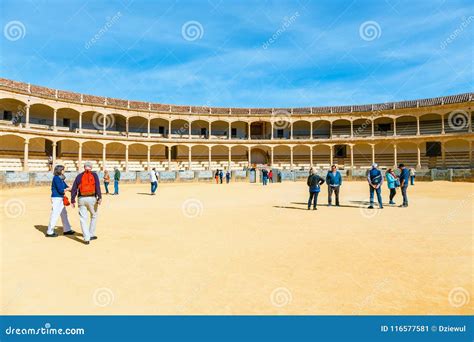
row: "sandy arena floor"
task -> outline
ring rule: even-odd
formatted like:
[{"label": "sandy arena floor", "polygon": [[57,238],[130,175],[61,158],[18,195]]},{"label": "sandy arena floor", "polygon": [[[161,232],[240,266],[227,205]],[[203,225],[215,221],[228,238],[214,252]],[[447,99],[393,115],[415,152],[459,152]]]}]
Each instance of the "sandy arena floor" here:
[{"label": "sandy arena floor", "polygon": [[[321,193],[319,211],[306,211],[307,188],[303,182],[263,185],[243,183],[221,185],[197,183],[185,184],[160,184],[157,197],[148,196],[149,184],[122,185],[120,196],[108,196],[101,207],[96,241],[84,246],[81,236],[46,239],[43,234],[48,223],[50,206],[48,188],[1,190],[1,314],[473,314],[473,185],[466,183],[419,183],[409,189],[410,207],[368,211],[359,208],[368,197],[368,188],[365,182],[345,182],[342,191],[342,208],[327,207],[326,186]],[[80,232],[77,208],[68,210],[74,230]],[[388,191],[384,186],[383,195],[387,201]]]}]

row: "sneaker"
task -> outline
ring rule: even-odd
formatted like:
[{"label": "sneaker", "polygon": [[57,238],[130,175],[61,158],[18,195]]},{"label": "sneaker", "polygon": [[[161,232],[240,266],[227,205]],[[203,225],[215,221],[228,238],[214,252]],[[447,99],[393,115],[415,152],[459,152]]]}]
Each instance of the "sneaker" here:
[{"label": "sneaker", "polygon": [[90,243],[90,241],[84,241],[85,246],[86,245],[89,245]]},{"label": "sneaker", "polygon": [[92,240],[96,240],[97,238],[97,236],[93,236],[89,239]]},{"label": "sneaker", "polygon": [[374,209],[372,205],[371,205],[367,208],[370,209]]},{"label": "sneaker", "polygon": [[58,237],[58,234],[56,233],[52,233],[54,234],[46,234],[46,237]]},{"label": "sneaker", "polygon": [[330,203],[328,203],[328,207],[331,207],[333,205]]},{"label": "sneaker", "polygon": [[69,231],[67,231],[62,234],[64,235],[74,235],[75,233],[75,231],[71,230]]},{"label": "sneaker", "polygon": [[335,204],[337,205],[335,206],[340,207],[340,204],[338,203]]},{"label": "sneaker", "polygon": [[382,206],[380,206],[379,209],[384,209],[384,207]]},{"label": "sneaker", "polygon": [[314,206],[313,210],[317,210],[316,206],[315,208]]},{"label": "sneaker", "polygon": [[396,203],[392,201],[389,201],[389,202],[390,205],[394,205]]}]

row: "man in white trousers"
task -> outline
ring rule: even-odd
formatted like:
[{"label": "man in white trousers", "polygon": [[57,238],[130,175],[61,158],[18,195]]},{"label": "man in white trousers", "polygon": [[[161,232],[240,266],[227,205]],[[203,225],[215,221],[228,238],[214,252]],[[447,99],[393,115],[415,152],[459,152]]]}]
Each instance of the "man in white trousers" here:
[{"label": "man in white trousers", "polygon": [[[76,195],[78,196],[78,203],[80,222],[84,240],[87,245],[93,240],[97,239],[95,232],[98,213],[98,206],[101,202],[101,195],[100,182],[97,173],[92,172],[92,165],[89,161],[84,164],[84,171],[77,176],[74,182],[71,192],[71,203],[73,207],[75,207]],[[90,217],[90,223],[89,220],[89,215]]]}]

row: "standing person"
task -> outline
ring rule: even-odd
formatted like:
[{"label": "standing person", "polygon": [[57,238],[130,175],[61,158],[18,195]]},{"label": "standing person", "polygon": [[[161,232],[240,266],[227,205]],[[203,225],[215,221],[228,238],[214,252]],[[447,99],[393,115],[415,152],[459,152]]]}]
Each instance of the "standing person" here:
[{"label": "standing person", "polygon": [[336,165],[332,165],[331,167],[331,171],[328,172],[326,178],[326,182],[328,186],[328,206],[332,206],[332,193],[335,192],[336,206],[340,206],[339,201],[339,197],[340,187],[342,184],[342,177],[340,173],[337,169]]},{"label": "standing person", "polygon": [[393,199],[396,194],[396,189],[398,181],[398,178],[391,168],[390,168],[386,171],[386,175],[387,185],[390,191],[389,202],[389,204],[394,205],[395,203],[393,200]]},{"label": "standing person", "polygon": [[412,185],[413,186],[415,181],[416,173],[416,172],[415,168],[411,167],[409,171],[410,171],[410,185]]},{"label": "standing person", "polygon": [[262,174],[262,181],[264,186],[267,185],[268,181],[268,172],[265,168],[261,170]]},{"label": "standing person", "polygon": [[268,178],[271,184],[272,182],[273,184],[273,172],[271,168],[268,173]]},{"label": "standing person", "polygon": [[108,188],[110,181],[110,175],[108,170],[105,170],[104,172],[104,176],[103,178],[105,190],[106,190],[106,194],[109,194],[109,190]]},{"label": "standing person", "polygon": [[[92,169],[92,165],[89,161],[84,164],[84,172],[78,174],[74,182],[71,192],[71,203],[73,208],[75,207],[76,195],[78,196],[78,205],[81,228],[82,230],[85,243],[89,245],[89,241],[97,239],[95,233],[98,214],[98,207],[101,203],[101,192],[99,179],[97,174],[91,171]],[[88,212],[90,215],[90,222],[88,222]]]},{"label": "standing person", "polygon": [[231,174],[229,170],[227,170],[226,173],[226,183],[229,184],[231,176]]},{"label": "standing person", "polygon": [[403,163],[400,163],[398,167],[400,170],[400,174],[399,178],[400,180],[400,184],[403,200],[403,204],[399,206],[401,207],[408,207],[408,202],[407,191],[409,179],[410,172],[409,171],[404,165]]},{"label": "standing person", "polygon": [[153,169],[149,171],[149,172],[151,187],[151,195],[155,195],[156,190],[158,185],[158,181],[156,172],[155,168],[151,168]]},{"label": "standing person", "polygon": [[312,202],[313,202],[313,210],[317,210],[317,203],[318,195],[320,191],[320,187],[325,181],[319,175],[315,174],[312,168],[311,168],[309,172],[309,175],[307,179],[307,184],[309,188],[308,210],[310,210]]},{"label": "standing person", "polygon": [[383,209],[382,199],[381,192],[381,186],[383,182],[383,177],[381,172],[378,168],[378,165],[374,162],[371,169],[368,174],[368,180],[370,191],[370,202],[369,209],[373,209],[374,199],[374,192],[376,192],[379,206],[380,209]]},{"label": "standing person", "polygon": [[119,185],[121,174],[118,168],[119,167],[114,167],[114,195],[119,195]]},{"label": "standing person", "polygon": [[220,170],[219,175],[220,184],[223,184],[223,177],[224,175],[223,170]]},{"label": "standing person", "polygon": [[219,175],[219,169],[217,169],[215,173],[215,177],[214,175],[215,179],[217,185],[218,183],[219,179],[218,181]]},{"label": "standing person", "polygon": [[51,199],[52,209],[49,223],[48,228],[46,233],[46,237],[56,237],[59,235],[54,232],[54,228],[59,217],[61,217],[62,222],[63,226],[63,235],[74,235],[75,232],[71,229],[71,226],[68,217],[64,201],[65,192],[70,190],[69,186],[65,183],[64,170],[64,166],[60,165],[57,165],[54,170],[54,175],[52,180],[51,189]]},{"label": "standing person", "polygon": [[53,159],[51,155],[49,156],[48,157],[48,163],[49,171],[52,171],[53,167]]}]

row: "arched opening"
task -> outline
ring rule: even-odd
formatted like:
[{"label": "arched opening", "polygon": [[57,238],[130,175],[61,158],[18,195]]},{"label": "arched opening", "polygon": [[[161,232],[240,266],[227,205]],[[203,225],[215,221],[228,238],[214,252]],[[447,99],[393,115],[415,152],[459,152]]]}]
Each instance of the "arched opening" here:
[{"label": "arched opening", "polygon": [[250,127],[251,139],[270,139],[271,137],[271,123],[267,121],[255,121],[257,122],[252,122]]},{"label": "arched opening", "polygon": [[78,171],[79,149],[79,143],[73,140],[65,139],[57,142],[57,164],[60,164],[64,166],[66,171]]},{"label": "arched opening", "polygon": [[107,134],[115,135],[119,135],[126,136],[127,132],[127,123],[126,125],[127,118],[123,115],[115,113],[111,114],[109,114],[101,117],[97,115],[97,119],[101,122],[97,125],[99,129],[99,130],[103,130],[100,126],[104,119],[106,120],[106,128]]},{"label": "arched opening", "polygon": [[273,138],[276,139],[290,139],[291,135],[291,123],[289,115],[285,114],[285,115],[273,117]]},{"label": "arched opening", "polygon": [[168,133],[168,127],[169,123],[168,120],[166,120],[162,118],[155,118],[150,120],[150,129],[151,137],[167,137]]},{"label": "arched opening", "polygon": [[293,123],[293,138],[296,139],[310,139],[311,131],[311,126],[310,122],[303,120],[298,120]]},{"label": "arched opening", "polygon": [[416,135],[417,133],[417,122],[416,117],[412,116],[401,116],[396,119],[396,131],[397,135],[402,135],[400,136],[409,135]]},{"label": "arched opening", "polygon": [[128,171],[143,171],[147,169],[147,158],[148,148],[146,145],[139,143],[133,143],[128,146]]},{"label": "arched opening", "polygon": [[189,136],[189,122],[185,120],[181,119],[176,119],[171,122],[171,136],[174,138],[188,138]]},{"label": "arched opening", "polygon": [[168,163],[168,150],[167,146],[160,144],[156,144],[151,146],[150,151],[150,168],[156,168],[156,171],[164,171],[166,170],[168,166],[167,161]]},{"label": "arched opening", "polygon": [[273,151],[274,153],[274,166],[277,167],[284,169],[290,169],[291,167],[291,151],[289,146],[281,145],[277,145],[279,146],[275,146]]},{"label": "arched opening", "polygon": [[293,149],[293,158],[294,168],[302,170],[308,170],[311,166],[311,156],[310,158],[311,152],[310,147],[305,145],[296,145]]},{"label": "arched opening", "polygon": [[17,125],[26,123],[26,104],[20,101],[13,99],[3,98],[5,99],[0,99],[0,119],[2,122],[2,124],[12,124]]},{"label": "arched opening", "polygon": [[106,144],[106,157],[105,164],[103,160],[100,160],[99,164],[102,170],[111,170],[116,167],[120,170],[125,170],[125,151],[126,147],[123,143],[114,142]]},{"label": "arched opening", "polygon": [[46,129],[51,129],[54,124],[54,110],[52,107],[42,104],[34,104],[30,106],[30,116],[29,120],[31,128]]},{"label": "arched opening", "polygon": [[469,150],[469,142],[465,140],[461,139],[456,139],[448,141],[444,144],[445,154],[445,166],[448,168],[469,168],[470,166],[469,155],[473,152]]},{"label": "arched opening", "polygon": [[62,108],[58,110],[57,111],[57,118],[56,122],[58,131],[59,130],[70,131],[77,131],[79,127],[79,117],[80,113],[76,110],[69,108]]},{"label": "arched opening", "polygon": [[[98,162],[102,160],[103,147],[102,143],[100,143],[96,141],[87,141],[82,144],[82,161],[84,162],[88,161],[92,163],[92,169],[96,171],[100,170],[100,166]],[[81,165],[77,168],[82,169],[82,165]]]},{"label": "arched opening", "polygon": [[252,146],[251,149],[250,163],[252,167],[256,167],[264,165],[268,165],[271,164],[271,150],[268,146],[262,145],[258,145],[256,146]]},{"label": "arched opening", "polygon": [[442,116],[438,114],[426,114],[419,117],[420,125],[420,134],[423,135],[441,134],[442,132]]},{"label": "arched opening", "polygon": [[248,167],[248,148],[245,146],[233,146],[231,149],[231,159],[234,163],[232,168],[236,170],[241,170],[247,167]]},{"label": "arched opening", "polygon": [[216,145],[211,147],[211,168],[212,170],[219,169],[227,169],[229,165],[228,164],[228,155],[229,151],[227,146],[220,145]]},{"label": "arched opening", "polygon": [[375,144],[375,162],[380,166],[378,167],[382,169],[391,168],[394,166],[394,149],[393,144],[384,142],[380,143]]},{"label": "arched opening", "polygon": [[[397,145],[397,165],[402,162],[406,167],[411,168],[411,167],[416,168],[418,161],[418,157],[417,144],[412,142],[398,142]],[[425,156],[422,161],[422,165],[425,163],[427,166],[427,160]],[[398,135],[398,128],[397,133]]]},{"label": "arched opening", "polygon": [[336,164],[338,167],[343,169],[351,166],[350,153],[350,146],[346,144],[338,144],[333,147],[333,164]]},{"label": "arched opening", "polygon": [[377,136],[389,136],[393,135],[393,121],[391,118],[385,117],[381,117],[374,120],[374,135]]},{"label": "arched opening", "polygon": [[204,120],[196,120],[192,122],[191,123],[191,132],[192,136],[190,136],[194,139],[205,139],[209,138],[209,122]]},{"label": "arched opening", "polygon": [[146,137],[148,134],[148,119],[141,116],[135,116],[129,118],[129,126],[128,131],[130,136],[139,136]]},{"label": "arched opening", "polygon": [[221,120],[216,120],[218,121],[213,121],[211,124],[211,138],[216,139],[228,139],[229,135],[229,123],[225,121]]},{"label": "arched opening", "polygon": [[369,118],[361,118],[353,121],[353,130],[354,130],[353,134],[354,138],[365,137],[370,137],[372,134],[372,120]]},{"label": "arched opening", "polygon": [[19,136],[15,135],[8,134],[6,135],[0,135],[0,171],[23,171],[23,161],[24,153],[25,139]]},{"label": "arched opening", "polygon": [[329,139],[330,137],[330,122],[326,120],[319,120],[313,122],[313,138],[316,139]]},{"label": "arched opening", "polygon": [[326,145],[317,145],[313,147],[313,166],[319,168],[329,168],[331,161],[331,156],[330,158],[331,150],[330,146]]},{"label": "arched opening", "polygon": [[347,138],[351,136],[351,128],[350,121],[346,119],[340,119],[333,121],[332,128],[332,137],[337,138]]},{"label": "arched opening", "polygon": [[234,139],[247,139],[248,137],[248,123],[244,121],[235,121],[231,123],[231,138]]},{"label": "arched opening", "polygon": [[[88,133],[97,134],[103,132],[103,126],[104,114],[94,111],[87,111],[82,113],[82,128],[83,132]],[[111,121],[109,117],[109,122]]]},{"label": "arched opening", "polygon": [[[28,163],[29,171],[49,171],[50,169],[48,162],[48,158],[53,156],[53,141],[44,138],[36,137],[29,139],[29,148],[28,156],[29,154]],[[56,156],[58,156],[58,144],[56,144]]]},{"label": "arched opening", "polygon": [[372,146],[366,143],[358,143],[353,146],[353,153],[354,167],[359,168],[365,169],[369,169],[371,167],[372,161]]},{"label": "arched opening", "polygon": [[209,147],[205,145],[194,145],[196,146],[192,146],[192,169],[195,170],[205,170],[209,168]]}]

